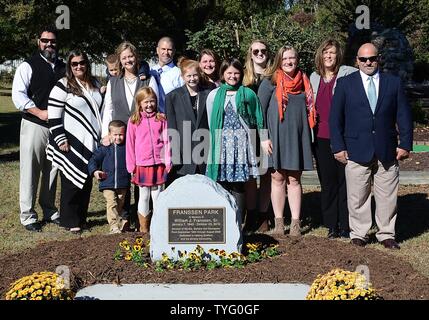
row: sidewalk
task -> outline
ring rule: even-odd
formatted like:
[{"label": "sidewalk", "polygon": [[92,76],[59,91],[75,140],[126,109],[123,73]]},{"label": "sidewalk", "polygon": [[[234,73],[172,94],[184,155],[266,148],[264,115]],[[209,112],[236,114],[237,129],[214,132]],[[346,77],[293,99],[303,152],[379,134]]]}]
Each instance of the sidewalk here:
[{"label": "sidewalk", "polygon": [[75,299],[80,300],[89,300],[93,299],[108,300],[212,300],[251,300],[255,301],[268,300],[304,300],[310,288],[308,284],[290,283],[253,283],[231,284],[178,284],[162,283],[160,284],[125,284],[120,286],[112,284],[99,284],[83,288],[78,291]]},{"label": "sidewalk", "polygon": [[[401,185],[414,185],[429,184],[429,171],[400,171],[400,177],[399,181]],[[304,171],[302,177],[302,186],[321,186],[317,174],[316,170],[312,171]]]}]

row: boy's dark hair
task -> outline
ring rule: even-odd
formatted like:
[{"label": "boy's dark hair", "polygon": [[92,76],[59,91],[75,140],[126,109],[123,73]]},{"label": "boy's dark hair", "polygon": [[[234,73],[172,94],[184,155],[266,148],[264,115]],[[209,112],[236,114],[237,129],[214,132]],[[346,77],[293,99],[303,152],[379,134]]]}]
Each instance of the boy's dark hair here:
[{"label": "boy's dark hair", "polygon": [[124,127],[125,129],[126,125],[123,121],[119,120],[114,120],[110,122],[108,126],[109,132],[111,131],[111,128],[120,128]]}]

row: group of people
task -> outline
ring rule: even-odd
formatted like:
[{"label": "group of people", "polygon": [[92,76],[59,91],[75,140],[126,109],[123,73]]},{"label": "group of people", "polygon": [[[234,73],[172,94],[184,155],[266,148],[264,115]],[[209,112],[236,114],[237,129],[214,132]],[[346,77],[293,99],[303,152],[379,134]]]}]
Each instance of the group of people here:
[{"label": "group of people", "polygon": [[[365,246],[371,226],[371,187],[373,183],[376,203],[377,238],[386,248],[399,249],[395,236],[396,205],[399,178],[398,161],[407,157],[412,147],[412,128],[411,111],[398,77],[380,72],[378,50],[373,44],[365,43],[359,49],[356,59],[357,68],[342,65],[343,51],[338,41],[328,39],[320,45],[315,55],[315,70],[309,78],[299,66],[299,52],[292,46],[281,46],[273,60],[267,43],[261,39],[253,40],[248,49],[244,65],[236,58],[227,59],[220,63],[212,49],[203,49],[196,60],[182,56],[174,65],[175,46],[172,38],[162,37],[157,44],[158,63],[152,67],[139,59],[135,46],[125,41],[118,46],[114,55],[108,56],[106,63],[109,75],[107,85],[103,87],[92,75],[88,56],[80,50],[71,51],[64,65],[57,57],[56,31],[45,27],[39,34],[37,52],[17,68],[12,90],[13,102],[23,114],[20,138],[20,193],[21,223],[30,231],[41,231],[34,207],[39,176],[42,176],[40,203],[46,222],[56,223],[72,232],[79,232],[85,227],[93,176],[100,181],[100,188],[106,200],[107,216],[111,234],[126,231],[132,225],[142,233],[150,232],[151,207],[155,206],[160,192],[174,180],[188,174],[203,174],[217,182],[234,196],[244,218],[243,232],[268,232],[277,236],[285,233],[284,216],[286,193],[291,214],[290,237],[301,236],[302,171],[313,170],[313,154],[321,186],[321,210],[329,238],[349,237],[354,245]],[[60,215],[54,204],[56,174],[59,168],[61,179]],[[134,214],[130,208],[131,184],[135,185],[134,196],[137,209]],[[269,223],[270,202],[274,216],[274,224]]]}]

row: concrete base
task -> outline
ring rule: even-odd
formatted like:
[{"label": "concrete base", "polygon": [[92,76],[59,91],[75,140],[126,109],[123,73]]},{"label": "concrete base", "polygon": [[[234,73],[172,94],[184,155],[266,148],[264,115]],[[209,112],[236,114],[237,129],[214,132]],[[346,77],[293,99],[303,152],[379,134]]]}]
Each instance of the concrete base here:
[{"label": "concrete base", "polygon": [[265,283],[251,283],[249,284],[125,284],[120,286],[112,284],[99,284],[87,287],[79,291],[76,296],[77,299],[124,300],[304,300],[311,286],[304,284],[279,283],[275,284]]}]

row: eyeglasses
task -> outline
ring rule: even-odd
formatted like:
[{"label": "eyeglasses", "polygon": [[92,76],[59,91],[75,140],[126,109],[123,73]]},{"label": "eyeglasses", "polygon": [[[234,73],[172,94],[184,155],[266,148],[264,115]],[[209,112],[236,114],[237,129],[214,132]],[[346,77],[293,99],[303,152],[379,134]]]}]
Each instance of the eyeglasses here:
[{"label": "eyeglasses", "polygon": [[371,63],[376,61],[378,60],[378,56],[372,56],[368,57],[358,57],[358,60],[363,63],[365,63],[369,60]]},{"label": "eyeglasses", "polygon": [[52,44],[56,44],[56,39],[50,39],[44,38],[40,38],[40,41],[45,44],[49,43],[50,41]]},{"label": "eyeglasses", "polygon": [[258,55],[260,51],[262,55],[265,55],[267,53],[267,49],[254,49],[253,51],[252,49],[252,54],[256,56],[257,55]]},{"label": "eyeglasses", "polygon": [[71,66],[73,67],[77,67],[78,65],[85,66],[87,64],[86,60],[80,60],[82,61],[75,62],[71,62]]}]

